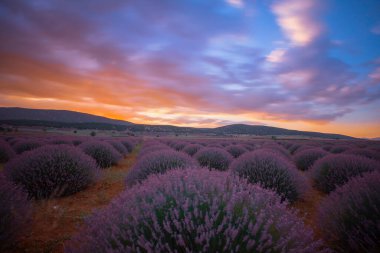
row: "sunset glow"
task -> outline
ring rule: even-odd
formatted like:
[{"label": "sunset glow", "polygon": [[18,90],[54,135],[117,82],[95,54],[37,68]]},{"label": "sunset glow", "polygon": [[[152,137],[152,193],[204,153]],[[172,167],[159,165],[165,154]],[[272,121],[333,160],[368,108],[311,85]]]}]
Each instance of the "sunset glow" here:
[{"label": "sunset glow", "polygon": [[0,106],[71,110],[139,123],[202,127],[213,127],[236,123],[257,124],[309,131],[331,132],[359,137],[380,137],[380,15],[380,2],[376,0],[361,1],[315,0],[222,0],[216,1],[194,0],[84,1],[38,0],[22,1],[6,0],[0,2]]}]

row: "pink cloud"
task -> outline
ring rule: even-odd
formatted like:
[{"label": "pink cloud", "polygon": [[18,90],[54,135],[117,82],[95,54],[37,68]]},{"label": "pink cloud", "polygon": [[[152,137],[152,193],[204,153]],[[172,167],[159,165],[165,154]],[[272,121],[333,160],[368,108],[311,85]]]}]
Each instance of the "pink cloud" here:
[{"label": "pink cloud", "polygon": [[277,21],[279,25],[289,40],[295,45],[300,46],[304,46],[310,43],[318,37],[322,33],[323,29],[322,25],[317,21],[315,16],[319,8],[318,1],[312,0],[282,0],[280,1],[276,1],[272,8],[273,11],[277,17]]}]

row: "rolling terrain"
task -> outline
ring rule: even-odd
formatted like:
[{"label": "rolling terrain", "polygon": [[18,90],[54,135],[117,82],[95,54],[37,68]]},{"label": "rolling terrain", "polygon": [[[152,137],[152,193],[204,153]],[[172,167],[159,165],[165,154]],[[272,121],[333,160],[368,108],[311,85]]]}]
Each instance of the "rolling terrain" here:
[{"label": "rolling terrain", "polygon": [[127,121],[112,119],[100,116],[77,112],[64,110],[54,110],[36,109],[18,108],[14,107],[8,108],[4,107],[0,109],[0,124],[19,126],[37,126],[44,127],[65,128],[88,129],[111,130],[123,131],[128,130],[134,132],[171,133],[182,134],[190,134],[227,135],[243,135],[266,136],[301,136],[317,138],[340,139],[353,139],[353,137],[337,134],[292,130],[276,127],[257,125],[235,124],[212,128],[203,128],[183,127],[168,125],[158,125],[136,124]]}]

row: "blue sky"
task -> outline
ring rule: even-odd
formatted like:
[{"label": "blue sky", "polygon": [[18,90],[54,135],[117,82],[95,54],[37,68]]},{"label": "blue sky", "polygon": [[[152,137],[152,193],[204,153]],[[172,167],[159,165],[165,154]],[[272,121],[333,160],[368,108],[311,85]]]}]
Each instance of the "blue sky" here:
[{"label": "blue sky", "polygon": [[233,123],[263,124],[296,129],[343,133],[363,137],[380,136],[380,14],[380,1],[371,0],[355,1],[280,0],[276,1],[240,0],[224,0],[100,1],[31,0],[27,1],[1,1],[0,6],[0,105],[77,110],[140,123],[200,126],[216,126]]}]

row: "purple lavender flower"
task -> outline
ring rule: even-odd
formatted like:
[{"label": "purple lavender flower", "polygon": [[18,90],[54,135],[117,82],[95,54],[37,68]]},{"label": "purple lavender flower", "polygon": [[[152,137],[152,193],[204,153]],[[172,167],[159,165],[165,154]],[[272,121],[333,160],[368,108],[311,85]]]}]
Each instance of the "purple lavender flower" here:
[{"label": "purple lavender flower", "polygon": [[133,167],[131,171],[127,174],[126,182],[128,185],[132,185],[138,182],[141,182],[146,179],[149,175],[158,173],[162,174],[172,169],[191,167],[197,165],[196,161],[188,155],[181,152],[176,151],[172,150],[163,150],[161,151],[156,151],[145,155],[138,159],[137,163]]},{"label": "purple lavender flower", "polygon": [[294,157],[295,165],[296,163],[297,168],[303,171],[307,170],[312,166],[315,161],[329,154],[328,152],[320,148],[308,148],[296,153]]},{"label": "purple lavender flower", "polygon": [[79,145],[79,148],[83,150],[83,152],[95,159],[97,163],[100,168],[107,168],[113,165],[116,165],[122,158],[122,157],[113,146],[108,143],[104,141],[88,141]]},{"label": "purple lavender flower", "polygon": [[159,252],[268,252],[322,252],[321,242],[314,240],[312,231],[305,226],[294,210],[287,207],[276,194],[270,191],[248,183],[244,180],[234,177],[228,173],[217,171],[210,171],[204,168],[197,169],[171,170],[165,174],[153,175],[142,183],[126,190],[105,209],[97,212],[87,220],[85,228],[69,242],[65,246],[65,253],[96,252]]},{"label": "purple lavender flower", "polygon": [[230,145],[225,148],[226,150],[227,151],[235,158],[239,157],[241,155],[246,152],[247,152],[247,149],[242,145]]},{"label": "purple lavender flower", "polygon": [[249,183],[259,184],[263,187],[273,190],[279,194],[282,198],[292,202],[302,197],[306,191],[308,186],[305,178],[295,167],[291,162],[282,157],[282,156],[272,152],[268,152],[264,149],[261,149],[244,154],[237,159],[231,164],[230,168],[232,172],[240,177],[247,179]]},{"label": "purple lavender flower", "polygon": [[4,163],[8,161],[13,157],[15,156],[15,153],[11,146],[6,142],[2,140],[0,140],[0,163]]},{"label": "purple lavender flower", "polygon": [[25,152],[6,164],[4,171],[8,178],[16,184],[21,186],[28,192],[29,196],[37,199],[44,198],[64,196],[75,193],[85,188],[90,184],[95,181],[98,175],[98,168],[95,161],[89,156],[85,154],[78,149],[67,145],[48,145],[29,151]]},{"label": "purple lavender flower", "polygon": [[375,150],[372,150],[368,148],[354,148],[347,150],[341,153],[346,154],[348,154],[362,156],[379,161],[380,161],[380,152],[376,152]]},{"label": "purple lavender flower", "polygon": [[202,167],[207,167],[210,169],[214,169],[224,171],[228,169],[229,165],[233,159],[233,157],[225,150],[221,148],[211,148],[207,147],[207,148],[200,149],[194,156]]},{"label": "purple lavender flower", "polygon": [[124,139],[122,140],[121,141],[121,142],[125,147],[129,153],[132,152],[133,148],[134,150],[135,144],[133,141]]},{"label": "purple lavender flower", "polygon": [[374,171],[353,178],[344,185],[338,188],[327,197],[321,204],[318,213],[318,224],[326,241],[330,242],[333,247],[339,252],[380,252],[380,171]]},{"label": "purple lavender flower", "polygon": [[12,245],[19,234],[26,225],[29,220],[31,216],[31,205],[27,198],[27,194],[19,187],[14,184],[5,178],[5,177],[1,172],[0,177],[0,250],[4,250]]},{"label": "purple lavender flower", "polygon": [[342,154],[332,154],[324,157],[316,161],[310,171],[312,179],[313,178],[315,187],[319,190],[326,193],[333,191],[336,187],[344,184],[351,178],[364,173],[380,169],[380,164],[374,160],[365,157],[352,155]]},{"label": "purple lavender flower", "polygon": [[198,144],[189,144],[185,146],[182,151],[186,153],[191,156],[192,156],[202,148],[203,148],[203,146]]},{"label": "purple lavender flower", "polygon": [[38,140],[31,140],[25,139],[27,140],[21,140],[16,143],[15,143],[13,147],[17,154],[20,154],[26,151],[29,151],[35,149],[44,145],[44,143]]},{"label": "purple lavender flower", "polygon": [[121,142],[114,140],[108,140],[110,141],[106,141],[110,144],[117,150],[120,155],[124,156],[128,154],[129,153],[127,149]]}]

